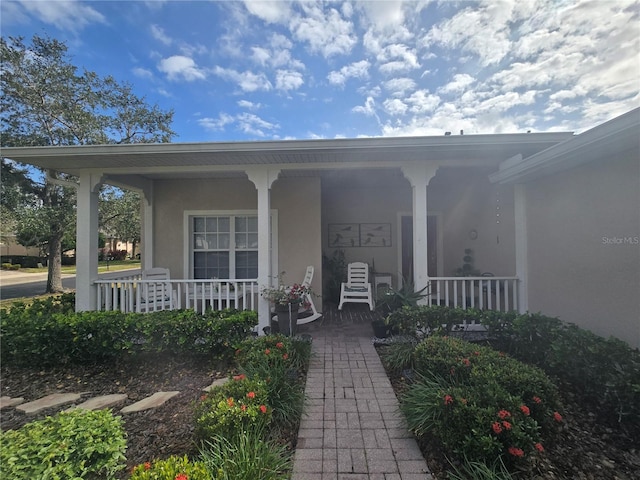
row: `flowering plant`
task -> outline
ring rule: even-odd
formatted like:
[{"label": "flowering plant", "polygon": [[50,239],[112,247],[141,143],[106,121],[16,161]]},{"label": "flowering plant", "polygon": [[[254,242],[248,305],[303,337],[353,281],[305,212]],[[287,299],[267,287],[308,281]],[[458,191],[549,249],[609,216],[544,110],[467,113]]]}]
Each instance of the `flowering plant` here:
[{"label": "flowering plant", "polygon": [[312,293],[310,287],[296,283],[290,286],[282,285],[275,287],[267,287],[263,288],[261,295],[275,305],[285,305],[302,303],[304,296]]}]

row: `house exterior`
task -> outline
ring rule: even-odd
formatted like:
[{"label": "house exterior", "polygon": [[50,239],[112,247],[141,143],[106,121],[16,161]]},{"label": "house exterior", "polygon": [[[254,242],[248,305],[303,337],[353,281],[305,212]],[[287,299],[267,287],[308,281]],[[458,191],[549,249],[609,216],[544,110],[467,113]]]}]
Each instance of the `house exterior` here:
[{"label": "house exterior", "polygon": [[[381,277],[397,286],[408,279],[419,289],[428,286],[431,303],[513,310],[552,308],[551,315],[563,301],[546,300],[545,277],[563,284],[551,262],[542,263],[545,246],[532,228],[547,228],[544,203],[554,201],[545,188],[561,193],[563,186],[555,176],[518,178],[509,174],[514,168],[529,172],[529,164],[555,148],[559,159],[567,157],[562,146],[581,139],[590,132],[575,136],[572,132],[543,133],[221,143],[155,144],[6,148],[3,157],[78,176],[77,309],[134,308],[141,298],[119,291],[106,293],[97,275],[97,189],[103,183],[140,191],[143,196],[142,268],[163,267],[170,269],[175,306],[191,308],[234,305],[258,310],[260,327],[269,325],[270,305],[258,295],[261,288],[282,279],[286,283],[301,282],[308,264],[316,267],[312,287],[320,293],[329,273],[322,270],[323,256],[330,257],[338,249],[347,261],[366,261]],[[627,172],[624,188],[633,189],[634,163],[637,200],[638,158],[637,150],[624,152]],[[638,202],[624,214],[630,223],[623,231],[606,235],[638,236]],[[638,277],[637,246],[626,249],[629,282]],[[596,149],[584,146],[596,156],[592,165],[563,164],[577,171],[596,167],[599,158]],[[473,277],[456,277],[456,273],[471,256]],[[591,221],[617,214],[618,209],[602,207],[601,215]],[[638,109],[621,118],[631,118],[638,134]],[[565,188],[573,189],[574,174],[565,174]],[[617,289],[615,298],[619,302],[629,290]],[[609,157],[616,142],[600,152]],[[140,280],[120,278],[118,285]],[[572,267],[567,273],[579,275],[583,271]],[[601,275],[620,271],[616,268],[607,268]],[[575,184],[581,190],[589,176]],[[637,296],[622,299],[633,305]],[[603,279],[606,286],[618,287]]]},{"label": "house exterior", "polygon": [[640,109],[636,109],[528,158],[513,158],[502,163],[498,171],[489,176],[491,181],[503,185],[513,185],[515,189],[516,231],[520,246],[519,268],[521,285],[527,293],[526,303],[520,306],[526,310],[542,312],[579,325],[605,337],[612,335],[624,340],[635,348],[640,347]]}]

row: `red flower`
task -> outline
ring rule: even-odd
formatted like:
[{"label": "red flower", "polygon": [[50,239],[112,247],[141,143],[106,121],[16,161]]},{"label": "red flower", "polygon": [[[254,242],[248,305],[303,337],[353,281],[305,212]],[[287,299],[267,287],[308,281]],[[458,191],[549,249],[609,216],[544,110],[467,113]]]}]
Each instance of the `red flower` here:
[{"label": "red flower", "polygon": [[465,365],[466,366],[470,366],[470,362],[471,363],[469,359],[464,357],[463,362]]},{"label": "red flower", "polygon": [[284,360],[288,359],[288,354],[286,353],[285,354],[284,353],[282,357]]},{"label": "red flower", "polygon": [[255,392],[251,391],[247,393],[247,397],[250,398],[255,398]]},{"label": "red flower", "polygon": [[510,454],[516,457],[523,457],[524,455],[524,453],[522,449],[515,447],[509,447],[508,451],[509,453]]},{"label": "red flower", "polygon": [[495,422],[492,424],[492,428],[494,432],[494,433],[499,434],[502,432],[502,428],[499,422]]},{"label": "red flower", "polygon": [[520,410],[527,416],[531,415],[530,414],[530,410],[526,405],[522,405],[521,407],[520,405]]},{"label": "red flower", "polygon": [[147,470],[151,469],[151,463],[149,462],[145,462],[144,465],[144,469]]},{"label": "red flower", "polygon": [[265,349],[265,354],[268,355],[270,354],[270,349]]},{"label": "red flower", "polygon": [[480,352],[479,351],[475,351],[474,354],[475,356],[479,356],[480,354]]},{"label": "red flower", "polygon": [[533,400],[536,404],[541,404],[542,402],[542,400],[537,396],[535,396],[534,395]]},{"label": "red flower", "polygon": [[454,401],[453,397],[447,394],[447,395],[444,396],[444,401],[445,405],[449,405],[453,403]]},{"label": "red flower", "polygon": [[544,451],[544,448],[541,443],[536,443],[534,446],[534,447],[537,451],[542,452]]},{"label": "red flower", "polygon": [[176,476],[174,480],[188,480],[188,479],[187,475],[181,473],[177,475]]},{"label": "red flower", "polygon": [[450,369],[450,375],[454,375],[455,373],[455,369],[456,368],[452,367]]},{"label": "red flower", "polygon": [[261,412],[264,414],[268,413],[267,412],[267,407],[264,405],[262,405],[259,407]]},{"label": "red flower", "polygon": [[504,419],[510,417],[511,415],[509,411],[503,409],[498,412],[498,414],[499,418]]},{"label": "red flower", "polygon": [[238,381],[240,381],[246,379],[246,376],[244,374],[240,374],[233,377],[233,380]]},{"label": "red flower", "polygon": [[247,408],[246,405],[243,404],[241,407],[241,409],[244,413],[245,412]]},{"label": "red flower", "polygon": [[562,422],[563,418],[556,410],[553,415],[554,420],[558,422]]},{"label": "red flower", "polygon": [[502,421],[502,424],[506,431],[507,430],[511,430],[512,426],[509,421]]},{"label": "red flower", "polygon": [[276,348],[281,349],[285,346],[284,345],[282,342],[278,342],[276,345]]},{"label": "red flower", "polygon": [[230,396],[227,400],[227,403],[229,407],[233,407],[234,405],[234,399],[231,397]]}]

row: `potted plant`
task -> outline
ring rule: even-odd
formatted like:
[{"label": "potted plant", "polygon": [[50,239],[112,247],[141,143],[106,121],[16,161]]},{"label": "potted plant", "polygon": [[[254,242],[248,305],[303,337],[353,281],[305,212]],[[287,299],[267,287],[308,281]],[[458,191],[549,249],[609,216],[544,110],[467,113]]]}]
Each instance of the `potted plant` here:
[{"label": "potted plant", "polygon": [[298,313],[306,295],[312,294],[310,287],[296,283],[289,286],[280,284],[276,287],[264,287],[261,292],[262,297],[270,301],[273,305],[278,318],[278,322],[279,332],[285,335],[294,335],[297,324]]}]

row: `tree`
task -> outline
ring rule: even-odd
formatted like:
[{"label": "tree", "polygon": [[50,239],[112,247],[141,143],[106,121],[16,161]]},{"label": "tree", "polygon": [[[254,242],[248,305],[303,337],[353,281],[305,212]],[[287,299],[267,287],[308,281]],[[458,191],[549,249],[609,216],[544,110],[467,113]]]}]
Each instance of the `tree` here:
[{"label": "tree", "polygon": [[[2,75],[0,79],[0,141],[2,146],[48,146],[123,143],[170,142],[175,133],[170,128],[174,110],[163,111],[155,105],[151,106],[134,94],[131,85],[119,82],[110,76],[102,78],[95,73],[83,69],[81,73],[71,62],[64,43],[54,39],[34,35],[30,45],[26,45],[21,37],[2,38],[0,42],[0,57],[2,61]],[[62,291],[61,270],[62,243],[69,224],[76,224],[70,219],[75,213],[75,190],[60,185],[72,185],[75,179],[61,172],[47,172],[52,181],[32,180],[31,187],[38,200],[37,205],[24,211],[26,215],[32,215],[31,226],[47,222],[46,244],[49,260],[47,292]]]},{"label": "tree", "polygon": [[107,234],[107,237],[133,243],[132,255],[135,256],[136,252],[136,246],[140,241],[140,229],[141,225],[140,212],[140,196],[136,192],[130,191],[123,191],[113,188],[109,188],[101,192],[99,208],[100,212],[100,228],[103,233]]}]

